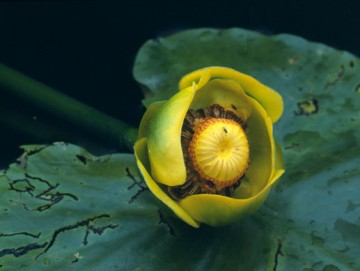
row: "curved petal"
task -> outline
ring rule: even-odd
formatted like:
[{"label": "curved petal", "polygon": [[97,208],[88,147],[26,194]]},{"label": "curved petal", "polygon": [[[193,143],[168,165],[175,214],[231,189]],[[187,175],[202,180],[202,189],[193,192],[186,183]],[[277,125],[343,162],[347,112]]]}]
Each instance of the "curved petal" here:
[{"label": "curved petal", "polygon": [[244,122],[248,119],[251,114],[252,108],[251,104],[248,100],[248,97],[243,90],[240,85],[232,80],[219,79],[215,79],[200,87],[201,85],[199,82],[199,87],[192,103],[190,107],[194,109],[204,108],[207,106],[214,104],[218,104],[227,109],[234,111]]},{"label": "curved petal", "polygon": [[139,139],[143,137],[147,137],[148,134],[149,124],[151,120],[153,115],[165,102],[166,101],[158,101],[160,102],[151,103],[153,104],[149,105],[141,120],[139,127],[139,131],[138,136]]},{"label": "curved petal", "polygon": [[284,159],[282,150],[280,144],[275,140],[274,139],[275,145],[275,169],[282,169],[284,166]]},{"label": "curved petal", "polygon": [[185,222],[193,227],[198,228],[200,224],[194,220],[188,213],[173,200],[166,194],[152,178],[149,173],[150,164],[149,162],[147,150],[147,138],[142,138],[135,143],[135,156],[137,164],[142,175],[147,185],[152,193],[161,201],[166,205],[180,218]]},{"label": "curved petal", "polygon": [[274,176],[270,183],[259,193],[251,198],[243,199],[238,199],[212,194],[199,194],[190,196],[180,201],[179,204],[191,217],[197,221],[213,226],[222,226],[243,218],[255,212],[259,208],[266,198],[272,186],[284,171],[278,171]]},{"label": "curved petal", "polygon": [[[199,81],[197,85],[197,89],[201,88],[211,80],[211,75],[209,70],[203,70],[203,71],[200,76]],[[179,89],[185,89],[180,87]]]},{"label": "curved petal", "polygon": [[195,94],[195,86],[191,86],[179,92],[163,104],[152,114],[152,118],[148,123],[147,132],[149,157],[151,168],[151,176],[158,182],[169,186],[182,185],[186,180],[186,171],[181,144],[181,131],[184,119]]},{"label": "curved petal", "polygon": [[248,170],[246,172],[246,178],[237,190],[236,190],[235,197],[240,197],[241,192],[237,191],[240,190],[242,185],[250,186],[251,194],[253,196],[259,193],[267,185],[274,170],[274,143],[272,127],[272,123],[262,106],[254,99],[250,97],[247,98],[251,102],[253,110],[251,115],[247,122],[248,128],[247,134],[250,147],[250,162]]},{"label": "curved petal", "polygon": [[279,177],[285,173],[284,166],[284,159],[282,151],[279,143],[275,140],[274,139],[275,145],[275,155],[274,160],[275,158],[274,165],[274,171],[269,183],[272,185],[273,184],[279,179]]},{"label": "curved petal", "polygon": [[212,78],[220,78],[231,79],[239,83],[243,88],[248,95],[255,98],[265,109],[272,120],[272,122],[276,122],[281,116],[283,112],[283,101],[281,95],[272,89],[266,86],[258,81],[252,77],[229,68],[221,67],[209,67],[207,68],[198,70],[191,73],[182,78],[179,85],[181,89],[190,86],[193,82],[197,82],[204,72],[205,71],[209,71]]}]

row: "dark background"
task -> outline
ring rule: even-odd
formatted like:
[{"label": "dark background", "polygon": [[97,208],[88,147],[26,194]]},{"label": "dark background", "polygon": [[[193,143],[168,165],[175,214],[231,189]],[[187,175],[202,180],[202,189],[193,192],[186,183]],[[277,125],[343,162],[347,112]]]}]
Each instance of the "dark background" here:
[{"label": "dark background", "polygon": [[[132,77],[132,68],[136,52],[146,40],[170,34],[179,30],[202,27],[212,27],[221,28],[238,27],[250,29],[269,34],[288,33],[304,37],[309,40],[324,43],[336,48],[360,55],[360,10],[358,1],[313,1],[308,3],[301,1],[227,1],[221,0],[195,1],[118,1],[14,1],[0,2],[0,62],[102,111],[108,114],[137,126],[143,111],[140,102],[142,95],[140,89]],[[21,153],[17,147],[22,144],[39,143],[48,143],[58,140],[66,140],[82,145],[82,140],[92,142],[93,151],[99,153],[121,151],[115,142],[102,142],[82,131],[36,108],[30,106],[20,99],[4,93],[0,88],[0,109],[15,110],[31,123],[34,116],[42,121],[56,124],[59,129],[76,131],[74,135],[63,138],[61,133],[44,134],[38,135],[28,133],[1,123],[0,168],[12,161]]]}]

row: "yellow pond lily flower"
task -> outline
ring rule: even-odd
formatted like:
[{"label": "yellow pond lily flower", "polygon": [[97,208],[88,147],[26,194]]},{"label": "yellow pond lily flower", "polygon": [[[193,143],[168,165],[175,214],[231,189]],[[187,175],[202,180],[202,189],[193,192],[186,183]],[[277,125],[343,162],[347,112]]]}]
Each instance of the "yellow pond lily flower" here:
[{"label": "yellow pond lily flower", "polygon": [[193,227],[199,227],[200,223],[216,226],[226,225],[256,211],[264,201],[273,185],[284,172],[282,154],[273,137],[273,123],[279,119],[283,111],[283,101],[280,95],[275,91],[249,76],[228,68],[220,67],[209,67],[192,72],[181,79],[179,86],[180,91],[166,101],[156,102],[149,106],[140,124],[138,140],[135,144],[135,155],[139,169],[152,193],[166,205],[180,218]]}]

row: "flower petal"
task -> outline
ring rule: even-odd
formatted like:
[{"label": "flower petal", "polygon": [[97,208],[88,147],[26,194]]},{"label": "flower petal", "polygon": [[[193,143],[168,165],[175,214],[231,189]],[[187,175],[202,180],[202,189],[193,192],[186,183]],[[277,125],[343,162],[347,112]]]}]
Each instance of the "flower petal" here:
[{"label": "flower petal", "polygon": [[284,165],[284,159],[281,147],[279,143],[275,140],[274,139],[275,143],[275,169],[282,169]]},{"label": "flower petal", "polygon": [[190,196],[180,201],[179,204],[191,217],[197,221],[213,226],[222,226],[243,218],[255,212],[259,208],[266,198],[272,186],[284,171],[277,171],[270,183],[259,193],[250,198],[244,199],[238,199],[212,194],[199,194]]},{"label": "flower petal", "polygon": [[[267,185],[274,170],[274,143],[272,127],[272,123],[262,106],[254,99],[250,97],[248,98],[252,105],[253,109],[252,113],[247,122],[248,128],[248,134],[247,132],[250,148],[250,164],[248,169],[245,174],[248,181],[248,185],[251,187],[252,195],[253,196],[260,192]],[[241,190],[241,184],[240,187],[236,190],[235,197],[237,197],[238,190]]]},{"label": "flower petal", "polygon": [[179,85],[181,90],[182,89],[189,86],[194,82],[197,82],[204,72],[205,71],[209,71],[212,78],[222,78],[231,79],[239,83],[248,95],[255,98],[265,109],[272,120],[272,122],[276,122],[282,114],[283,110],[283,101],[281,95],[272,89],[264,85],[252,77],[229,68],[221,67],[209,67],[207,68],[198,70],[191,73],[182,78]]},{"label": "flower petal", "polygon": [[151,103],[153,104],[149,105],[145,113],[142,118],[140,123],[139,130],[138,138],[147,137],[148,134],[149,124],[151,120],[153,115],[165,102],[166,101],[158,101],[160,102]]},{"label": "flower petal", "polygon": [[284,166],[284,159],[282,151],[280,145],[276,140],[274,140],[275,144],[274,171],[272,176],[269,182],[269,185],[273,185],[279,178],[279,177],[285,173]]},{"label": "flower petal", "polygon": [[152,193],[161,201],[166,205],[180,218],[185,222],[193,227],[198,228],[200,223],[197,222],[181,207],[162,190],[159,186],[152,178],[149,173],[150,165],[147,150],[147,138],[142,138],[135,143],[135,156],[137,164],[142,175],[147,185]]},{"label": "flower petal", "polygon": [[232,80],[218,79],[214,79],[202,87],[201,88],[199,83],[199,88],[190,107],[195,110],[200,108],[204,108],[210,105],[215,104],[219,104],[227,110],[231,110],[241,117],[244,122],[247,120],[251,113],[252,109],[251,103],[248,101],[248,97],[245,93],[241,86]]},{"label": "flower petal", "polygon": [[169,186],[182,185],[186,180],[186,171],[181,144],[181,131],[184,119],[195,94],[195,86],[191,86],[179,92],[163,104],[153,112],[151,120],[148,123],[147,132],[149,157],[151,168],[151,176],[158,182]]}]

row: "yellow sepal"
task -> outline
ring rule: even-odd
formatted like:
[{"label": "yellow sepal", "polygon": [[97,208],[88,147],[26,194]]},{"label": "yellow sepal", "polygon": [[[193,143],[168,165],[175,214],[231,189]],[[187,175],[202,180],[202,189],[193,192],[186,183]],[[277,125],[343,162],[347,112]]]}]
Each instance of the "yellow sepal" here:
[{"label": "yellow sepal", "polygon": [[186,180],[186,171],[181,144],[181,130],[185,116],[193,99],[196,90],[194,86],[191,86],[179,92],[156,109],[148,123],[147,133],[149,158],[151,167],[151,176],[158,182],[169,186],[182,185]]},{"label": "yellow sepal", "polygon": [[[235,82],[231,80],[219,79],[214,79],[209,82],[201,87],[201,83],[199,83],[197,92],[191,105],[191,108],[196,110],[197,109],[206,107],[214,104],[218,104],[222,106],[225,110],[231,110],[240,117],[245,123],[251,114],[252,108],[247,96],[241,86]],[[203,78],[209,73],[204,73],[201,78]]]},{"label": "yellow sepal", "polygon": [[283,173],[283,170],[278,170],[269,182],[267,186],[262,189],[259,193],[252,197],[244,199],[237,199],[218,195],[208,194],[204,194],[192,195],[180,201],[179,204],[192,218],[199,222],[214,226],[221,226],[226,225],[243,218],[255,212],[259,208],[266,198],[271,188]]},{"label": "yellow sepal", "polygon": [[165,193],[153,179],[149,173],[150,165],[147,150],[147,138],[142,138],[137,141],[134,148],[135,152],[135,156],[138,167],[148,187],[153,194],[161,201],[166,205],[180,218],[185,222],[191,226],[197,228],[199,227],[199,223],[194,220],[182,207]]},{"label": "yellow sepal", "polygon": [[226,79],[230,79],[236,81],[245,91],[248,95],[256,99],[262,105],[273,122],[276,122],[281,116],[283,112],[283,101],[281,95],[272,89],[261,83],[254,78],[248,75],[244,74],[232,69],[223,67],[209,67],[195,71],[187,75],[182,78],[179,84],[180,90],[189,86],[194,82],[198,82],[204,72],[210,73],[211,79],[215,78]]}]

